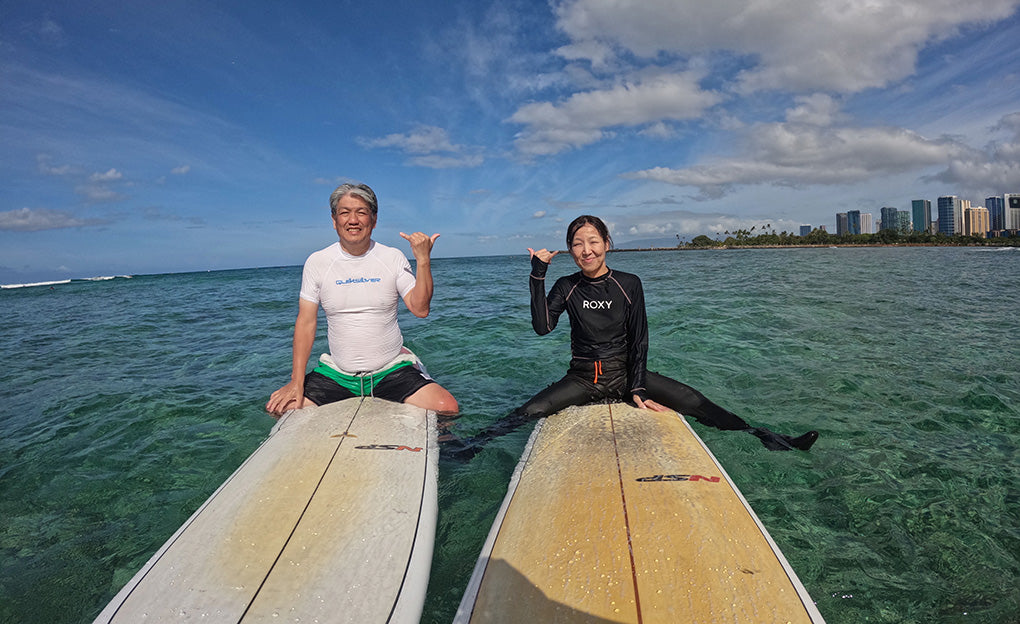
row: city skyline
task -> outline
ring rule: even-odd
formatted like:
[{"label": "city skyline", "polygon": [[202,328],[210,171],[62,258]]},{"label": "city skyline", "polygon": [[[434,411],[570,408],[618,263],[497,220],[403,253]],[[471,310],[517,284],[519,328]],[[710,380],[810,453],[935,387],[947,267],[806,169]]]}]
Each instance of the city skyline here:
[{"label": "city skyline", "polygon": [[[1013,231],[1020,230],[1020,193],[1004,193],[1000,195],[992,195],[984,198],[984,204],[993,203],[994,207],[982,206],[974,206],[972,201],[953,195],[943,195],[936,198],[937,202],[944,198],[957,198],[960,204],[953,213],[953,231],[939,230],[946,234],[958,234],[965,233],[966,228],[956,225],[957,221],[962,225],[965,221],[965,211],[983,209],[987,211],[988,227],[983,231],[988,232],[1007,230]],[[885,205],[878,209],[880,215],[891,209],[896,211],[898,219],[902,220],[905,213],[910,216],[909,230],[917,231],[930,231],[940,220],[931,216],[938,215],[936,203],[936,211],[932,211],[932,201],[925,198],[912,199],[909,209],[902,209]],[[845,233],[872,234],[885,228],[885,217],[876,221],[872,231],[862,224],[857,226],[856,231],[853,223],[848,221]],[[862,217],[874,215],[860,210],[843,213],[836,212],[835,224],[836,233],[844,233],[840,223],[840,214],[846,215],[851,212],[856,212]],[[917,228],[919,214],[928,215],[926,228]],[[900,222],[895,229],[904,229]]]}]

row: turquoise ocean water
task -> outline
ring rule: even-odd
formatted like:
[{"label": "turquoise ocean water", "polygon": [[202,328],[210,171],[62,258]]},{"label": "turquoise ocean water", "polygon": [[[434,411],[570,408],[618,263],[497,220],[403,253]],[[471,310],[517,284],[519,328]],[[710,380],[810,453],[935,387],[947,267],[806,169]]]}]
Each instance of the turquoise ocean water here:
[{"label": "turquoise ocean water", "polygon": [[[830,623],[1020,622],[1020,251],[967,248],[878,248],[616,253],[608,264],[643,276],[651,335],[649,367],[687,382],[749,421],[793,434],[816,428],[822,436],[811,452],[769,452],[752,436],[694,425],[750,501]],[[300,267],[127,277],[0,292],[0,623],[88,623],[121,586],[266,436],[274,421],[261,410],[270,392],[287,380]],[[527,288],[528,259],[523,257],[436,259],[434,312],[425,321],[400,312],[405,339],[462,405],[459,431],[471,434],[564,374],[568,357],[568,327],[539,338],[530,329]],[[424,622],[450,622],[528,433],[524,429],[494,442],[468,464],[441,461],[439,526]],[[553,277],[574,269],[567,257],[554,260]],[[324,323],[320,323],[319,351],[325,350]]]}]

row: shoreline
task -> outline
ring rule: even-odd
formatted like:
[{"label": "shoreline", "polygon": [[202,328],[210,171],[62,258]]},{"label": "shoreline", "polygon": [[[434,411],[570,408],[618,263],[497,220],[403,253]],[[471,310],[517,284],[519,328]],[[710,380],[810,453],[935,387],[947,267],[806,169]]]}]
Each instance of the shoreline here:
[{"label": "shoreline", "polygon": [[625,252],[656,251],[718,251],[748,249],[796,249],[819,248],[865,248],[930,247],[953,247],[960,248],[964,247],[985,248],[1012,248],[1016,245],[1008,244],[944,244],[922,243],[887,243],[877,244],[855,243],[848,243],[844,244],[804,244],[776,245],[721,245],[662,247],[617,248],[609,249],[608,253]]}]

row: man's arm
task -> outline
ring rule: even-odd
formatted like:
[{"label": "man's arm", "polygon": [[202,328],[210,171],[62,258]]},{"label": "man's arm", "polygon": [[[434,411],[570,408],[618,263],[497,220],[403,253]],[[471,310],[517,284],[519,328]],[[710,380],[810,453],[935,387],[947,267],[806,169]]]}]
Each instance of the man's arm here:
[{"label": "man's arm", "polygon": [[404,298],[405,304],[410,312],[417,317],[422,318],[429,316],[430,305],[433,294],[433,282],[430,264],[430,254],[435,241],[441,235],[437,233],[430,237],[418,231],[410,235],[400,232],[400,236],[409,241],[416,263],[416,282],[414,287]]},{"label": "man's arm", "polygon": [[317,324],[318,304],[299,298],[299,310],[295,325],[292,352],[292,376],[290,382],[272,394],[266,406],[266,410],[272,414],[279,416],[288,410],[302,407],[304,399],[304,381],[307,365],[314,343]]}]

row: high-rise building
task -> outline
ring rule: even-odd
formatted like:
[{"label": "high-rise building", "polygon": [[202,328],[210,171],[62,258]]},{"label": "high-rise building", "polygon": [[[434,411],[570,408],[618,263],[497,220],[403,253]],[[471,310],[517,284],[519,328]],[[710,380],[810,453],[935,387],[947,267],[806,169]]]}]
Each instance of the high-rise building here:
[{"label": "high-rise building", "polygon": [[852,210],[847,212],[847,218],[848,222],[847,233],[853,235],[857,235],[862,233],[861,224],[861,212],[858,210]]},{"label": "high-rise building", "polygon": [[990,230],[1001,230],[1005,229],[1005,201],[1003,196],[993,196],[985,198],[985,207],[989,210]]},{"label": "high-rise building", "polygon": [[836,235],[841,236],[848,233],[848,217],[847,213],[836,213]]},{"label": "high-rise building", "polygon": [[1004,229],[1009,230],[1020,230],[1020,194],[1010,193],[1004,195],[1005,210]]},{"label": "high-rise building", "polygon": [[951,236],[962,233],[963,229],[963,213],[962,202],[958,196],[942,196],[937,199],[938,223],[939,233]]},{"label": "high-rise building", "polygon": [[871,213],[863,213],[860,215],[861,227],[861,233],[866,234],[871,234],[875,233],[875,231],[872,222],[872,217]]},{"label": "high-rise building", "polygon": [[989,211],[984,207],[968,207],[965,211],[965,221],[964,234],[970,236],[985,237],[989,229]]},{"label": "high-rise building", "polygon": [[912,208],[913,230],[919,232],[930,232],[931,214],[931,204],[930,200],[922,199],[917,200],[912,200]]},{"label": "high-rise building", "polygon": [[804,237],[805,236],[809,235],[811,233],[812,229],[811,225],[801,225],[800,228],[800,236]]},{"label": "high-rise building", "polygon": [[898,219],[897,215],[898,211],[895,207],[882,207],[880,212],[881,216],[881,230],[894,229],[898,228]]},{"label": "high-rise building", "polygon": [[899,233],[905,235],[910,233],[912,221],[910,211],[897,211],[897,229]]}]

